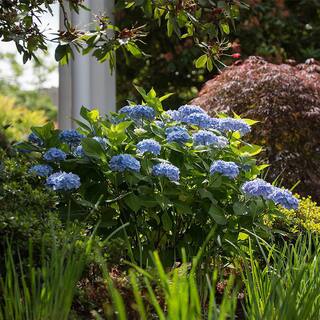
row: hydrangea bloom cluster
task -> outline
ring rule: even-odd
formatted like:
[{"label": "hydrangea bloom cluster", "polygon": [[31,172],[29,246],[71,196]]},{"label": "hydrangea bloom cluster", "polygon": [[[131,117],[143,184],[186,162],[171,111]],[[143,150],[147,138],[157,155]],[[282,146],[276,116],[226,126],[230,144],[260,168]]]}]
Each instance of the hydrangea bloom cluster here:
[{"label": "hydrangea bloom cluster", "polygon": [[234,131],[239,131],[241,135],[242,136],[250,132],[251,131],[251,127],[244,121],[240,119],[228,118],[223,118],[219,119],[219,126],[218,130],[222,131],[223,132]]},{"label": "hydrangea bloom cluster", "polygon": [[46,181],[46,185],[50,188],[55,191],[68,191],[79,188],[81,184],[80,181],[80,177],[77,175],[72,173],[60,172],[56,172],[48,177]]},{"label": "hydrangea bloom cluster", "polygon": [[151,153],[155,155],[160,155],[161,150],[161,146],[160,145],[156,140],[152,139],[144,139],[137,144],[137,151],[141,154],[143,154],[147,152]]},{"label": "hydrangea bloom cluster", "polygon": [[113,171],[123,172],[126,170],[130,170],[135,172],[139,172],[141,167],[140,162],[132,156],[128,154],[119,154],[121,155],[113,156],[111,159],[109,163],[110,169]]},{"label": "hydrangea bloom cluster", "polygon": [[202,113],[193,113],[185,117],[183,121],[191,125],[195,125],[200,127],[201,128],[208,128],[212,127],[212,118],[206,114]]},{"label": "hydrangea bloom cluster", "polygon": [[192,105],[184,105],[180,107],[179,106],[178,110],[180,117],[180,121],[184,121],[186,118],[192,114],[206,114],[206,113],[200,106]]},{"label": "hydrangea bloom cluster", "polygon": [[168,114],[170,118],[175,121],[180,121],[180,114],[178,110],[169,110],[166,112],[167,116]]},{"label": "hydrangea bloom cluster", "polygon": [[38,146],[42,146],[43,144],[43,143],[42,139],[38,137],[35,133],[32,132],[28,137],[28,140],[29,142]]},{"label": "hydrangea bloom cluster", "polygon": [[43,165],[39,164],[41,165],[36,165],[32,166],[29,170],[29,173],[34,174],[38,176],[45,177],[49,176],[53,171],[52,167],[48,165]]},{"label": "hydrangea bloom cluster", "polygon": [[171,127],[167,128],[165,132],[166,132],[167,141],[170,142],[184,143],[190,140],[191,138],[189,134],[187,129],[183,127],[179,126],[174,126],[176,127]]},{"label": "hydrangea bloom cluster", "polygon": [[269,196],[269,199],[273,201],[274,203],[282,206],[287,209],[292,209],[296,210],[298,207],[299,203],[298,199],[294,197],[290,191],[288,190],[278,188],[274,188],[274,189],[273,193]]},{"label": "hydrangea bloom cluster", "polygon": [[73,151],[73,154],[77,157],[81,158],[85,157],[85,153],[83,149],[82,145],[77,146]]},{"label": "hydrangea bloom cluster", "polygon": [[184,105],[180,107],[179,106],[178,110],[168,110],[167,113],[174,121],[185,121],[187,117],[191,115],[192,114],[202,114],[206,115],[206,113],[201,107],[194,105]]},{"label": "hydrangea bloom cluster", "polygon": [[72,146],[75,146],[79,144],[84,137],[84,135],[80,134],[77,130],[73,129],[69,130],[64,130],[60,132],[59,137],[61,141],[66,143]]},{"label": "hydrangea bloom cluster", "polygon": [[43,158],[47,161],[55,161],[57,162],[66,160],[67,156],[67,154],[63,151],[57,148],[50,148],[43,156]]},{"label": "hydrangea bloom cluster", "polygon": [[287,190],[272,186],[271,184],[261,179],[254,179],[256,180],[249,181],[243,184],[242,191],[246,194],[250,196],[260,196],[267,200],[272,200],[276,204],[278,204],[288,209],[297,209],[299,202],[292,194],[289,190]]},{"label": "hydrangea bloom cluster", "polygon": [[210,168],[210,174],[212,175],[216,173],[218,173],[231,179],[235,179],[239,174],[239,167],[233,162],[229,162],[221,160],[218,160],[213,162]]},{"label": "hydrangea bloom cluster", "polygon": [[142,105],[136,105],[134,106],[126,106],[120,109],[119,112],[121,114],[126,114],[130,119],[135,120],[141,120],[144,118],[148,120],[151,120],[155,118],[155,113],[154,109],[148,106]]},{"label": "hydrangea bloom cluster", "polygon": [[273,192],[273,188],[274,188],[271,184],[261,179],[254,179],[254,180],[243,183],[242,190],[245,194],[252,196],[261,196],[266,199],[267,199],[269,195]]},{"label": "hydrangea bloom cluster", "polygon": [[205,130],[199,130],[198,132],[194,133],[192,137],[195,145],[202,145],[207,146],[212,145],[221,148],[226,147],[228,143],[228,140],[224,137],[215,135],[215,134],[209,131]]},{"label": "hydrangea bloom cluster", "polygon": [[155,176],[162,176],[166,177],[170,180],[173,181],[179,181],[180,175],[180,169],[175,166],[171,164],[167,163],[160,163],[155,165],[154,165],[152,169],[152,174]]}]

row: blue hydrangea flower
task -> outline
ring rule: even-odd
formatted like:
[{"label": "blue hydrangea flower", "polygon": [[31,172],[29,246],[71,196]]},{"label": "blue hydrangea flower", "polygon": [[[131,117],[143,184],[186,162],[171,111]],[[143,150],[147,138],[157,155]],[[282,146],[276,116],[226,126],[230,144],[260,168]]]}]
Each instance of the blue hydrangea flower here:
[{"label": "blue hydrangea flower", "polygon": [[212,118],[206,114],[202,113],[194,113],[184,117],[184,119],[182,121],[192,125],[196,125],[202,128],[208,128],[212,127]]},{"label": "blue hydrangea flower", "polygon": [[152,153],[152,154],[156,155],[160,155],[161,149],[161,147],[159,143],[153,139],[144,139],[137,144],[137,151],[142,154],[143,154],[146,152]]},{"label": "blue hydrangea flower", "polygon": [[167,128],[166,131],[167,141],[170,142],[184,143],[190,140],[191,138],[186,128],[178,126],[174,127],[171,127]]},{"label": "blue hydrangea flower", "polygon": [[126,106],[120,109],[119,112],[121,114],[126,114],[130,119],[135,120],[140,120],[144,118],[148,120],[151,120],[155,118],[155,110],[152,108],[148,106],[142,105],[136,105],[134,106]]},{"label": "blue hydrangea flower", "polygon": [[50,188],[55,191],[67,191],[79,188],[81,184],[80,182],[80,178],[78,175],[71,173],[62,172],[58,172],[49,176],[46,181],[46,185]]},{"label": "blue hydrangea flower", "polygon": [[179,106],[178,111],[180,116],[180,120],[183,121],[189,116],[192,114],[206,114],[206,113],[201,107],[194,105],[184,105],[180,107]]},{"label": "blue hydrangea flower", "polygon": [[43,140],[36,135],[36,134],[32,132],[28,137],[28,140],[29,142],[34,144],[38,146],[42,146],[43,144]]},{"label": "blue hydrangea flower", "polygon": [[84,136],[74,129],[70,129],[72,130],[64,130],[60,132],[59,137],[61,141],[73,146],[76,145],[78,145],[84,137]]},{"label": "blue hydrangea flower", "polygon": [[274,187],[269,183],[261,179],[253,179],[255,180],[248,181],[243,184],[242,188],[241,188],[244,193],[250,196],[261,196],[265,199],[267,199],[270,194],[274,191]]},{"label": "blue hydrangea flower", "polygon": [[77,157],[82,158],[86,156],[82,145],[77,146],[73,151],[73,154]]},{"label": "blue hydrangea flower", "polygon": [[163,121],[155,120],[154,122],[158,127],[163,128],[165,127],[165,123]]},{"label": "blue hydrangea flower", "polygon": [[155,165],[154,165],[152,169],[152,174],[155,176],[163,176],[168,178],[169,180],[174,181],[179,181],[180,175],[180,169],[175,166],[171,164],[165,163],[160,163]]},{"label": "blue hydrangea flower", "polygon": [[123,172],[126,170],[131,170],[137,172],[139,172],[141,167],[139,161],[132,156],[128,154],[119,154],[121,155],[113,156],[111,159],[109,163],[110,169],[113,171]]},{"label": "blue hydrangea flower", "polygon": [[282,189],[275,187],[272,193],[268,196],[268,199],[272,200],[275,204],[280,205],[287,209],[292,209],[296,210],[298,208],[299,202],[297,198],[295,198],[289,190]]},{"label": "blue hydrangea flower", "polygon": [[239,173],[239,169],[237,165],[233,162],[229,162],[221,160],[218,160],[213,162],[210,168],[210,174],[212,175],[216,173],[220,173],[222,175],[227,177],[231,179],[233,179],[237,177]]},{"label": "blue hydrangea flower", "polygon": [[170,127],[166,128],[165,132],[167,136],[172,133],[175,132],[184,132],[188,133],[188,131],[185,127],[179,126],[172,126],[174,127]]},{"label": "blue hydrangea flower", "polygon": [[43,156],[44,159],[48,161],[62,161],[66,160],[67,154],[61,150],[56,148],[50,148]]},{"label": "blue hydrangea flower", "polygon": [[29,173],[37,175],[42,177],[46,177],[50,175],[53,171],[52,167],[48,165],[43,165],[39,164],[41,165],[35,165],[33,166],[29,169]]},{"label": "blue hydrangea flower", "polygon": [[181,132],[173,132],[168,135],[167,136],[167,141],[170,142],[184,143],[189,141],[191,137],[190,136],[187,132],[179,131]]},{"label": "blue hydrangea flower", "polygon": [[206,146],[211,145],[221,148],[227,146],[228,142],[228,140],[224,137],[218,136],[211,132],[206,130],[200,130],[192,135],[193,139],[195,145],[202,145]]},{"label": "blue hydrangea flower", "polygon": [[180,112],[176,110],[170,110],[166,111],[166,114],[169,115],[170,118],[175,121],[181,121],[180,114]]},{"label": "blue hydrangea flower", "polygon": [[219,118],[211,118],[210,121],[210,128],[220,131],[221,130],[220,126],[221,122],[221,119]]},{"label": "blue hydrangea flower", "polygon": [[242,136],[250,132],[251,131],[251,127],[244,121],[240,119],[228,118],[222,118],[220,119],[219,130],[224,132],[233,131],[239,131],[241,135]]},{"label": "blue hydrangea flower", "polygon": [[96,137],[93,137],[94,140],[100,143],[102,147],[106,149],[107,147],[107,139],[102,137],[94,136]]}]

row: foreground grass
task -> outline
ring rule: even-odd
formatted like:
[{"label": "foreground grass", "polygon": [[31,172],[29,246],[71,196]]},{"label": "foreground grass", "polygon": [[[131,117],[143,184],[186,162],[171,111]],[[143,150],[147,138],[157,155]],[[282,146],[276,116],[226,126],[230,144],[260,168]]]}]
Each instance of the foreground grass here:
[{"label": "foreground grass", "polygon": [[[221,279],[217,270],[207,271],[205,285],[199,283],[199,274],[203,272],[201,262],[201,253],[190,263],[184,258],[180,267],[168,271],[162,266],[158,253],[153,253],[154,268],[152,272],[133,265],[127,278],[132,295],[130,302],[126,299],[103,263],[102,266],[102,276],[105,287],[109,294],[108,301],[100,311],[92,314],[92,319],[159,319],[163,320],[212,319],[250,319],[272,320],[277,319],[320,319],[320,279],[319,274],[320,262],[319,239],[314,236],[308,235],[299,237],[294,244],[284,243],[280,250],[263,242],[259,243],[264,260],[257,260],[249,249],[249,258],[242,255],[240,276],[236,277],[232,275],[225,281],[224,293],[222,295],[216,291],[217,284]],[[31,263],[27,269],[15,265],[9,246],[6,255],[5,273],[1,277],[1,291],[0,320],[34,320],[47,319],[51,320],[70,319],[75,291],[84,269],[91,245],[90,240],[80,251],[74,243],[61,248],[53,248],[51,258],[42,260],[38,268]],[[237,299],[240,292],[245,298],[241,300]],[[243,310],[239,316],[239,309]]]}]

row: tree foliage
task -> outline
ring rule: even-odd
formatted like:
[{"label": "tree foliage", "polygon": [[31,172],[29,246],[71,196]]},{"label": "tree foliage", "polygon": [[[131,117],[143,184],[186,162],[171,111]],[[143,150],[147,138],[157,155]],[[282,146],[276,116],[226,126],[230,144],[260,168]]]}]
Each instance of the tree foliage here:
[{"label": "tree foliage", "polygon": [[[115,64],[115,52],[122,48],[128,54],[138,57],[145,55],[139,46],[147,33],[149,21],[156,21],[159,25],[165,24],[168,38],[174,36],[180,39],[192,38],[203,51],[203,57],[206,56],[205,63],[196,63],[197,68],[206,66],[211,71],[215,62],[228,47],[228,43],[222,39],[229,35],[231,28],[239,14],[240,2],[235,0],[221,1],[213,1],[205,0],[199,1],[191,0],[187,1],[177,0],[173,1],[163,0],[152,1],[146,0],[125,1],[121,0],[116,1],[116,8],[129,11],[138,9],[141,16],[140,25],[127,25],[121,28],[111,22],[110,17],[102,15],[96,17],[87,30],[79,30],[72,24],[69,15],[69,11],[79,12],[79,10],[84,9],[83,0],[70,0],[66,1],[58,0],[63,14],[65,30],[58,31],[56,40],[59,44],[56,50],[56,59],[64,63],[72,57],[75,49],[85,54],[91,53],[101,62],[108,60],[113,68]],[[48,40],[39,26],[39,22],[44,13],[51,12],[51,7],[55,0],[26,1],[4,0],[0,9],[0,38],[4,41],[14,41],[19,52],[23,54],[23,61],[36,57],[36,49],[46,50]],[[69,4],[69,10],[65,7]]]}]

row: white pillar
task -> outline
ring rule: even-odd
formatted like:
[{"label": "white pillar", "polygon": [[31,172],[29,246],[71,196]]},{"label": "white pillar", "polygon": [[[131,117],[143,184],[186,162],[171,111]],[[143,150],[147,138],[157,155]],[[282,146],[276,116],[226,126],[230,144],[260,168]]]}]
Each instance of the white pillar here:
[{"label": "white pillar", "polygon": [[[59,128],[64,129],[76,127],[76,123],[72,122],[72,118],[79,119],[79,114],[81,106],[83,105],[90,109],[99,108],[101,115],[111,111],[115,111],[116,95],[115,71],[111,76],[111,73],[108,62],[101,64],[95,58],[88,55],[82,56],[75,51],[75,59],[67,65],[59,66],[59,112],[58,116]],[[85,5],[89,7],[92,11],[80,10],[79,15],[73,12],[71,15],[72,23],[76,26],[82,29],[86,29],[92,22],[94,18],[94,14],[105,14],[111,17],[114,7],[114,2],[110,0],[86,0]],[[63,28],[63,21],[60,14],[60,28]]]}]

